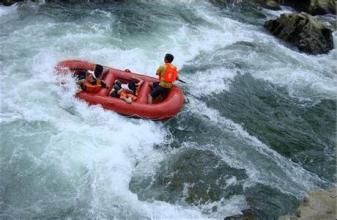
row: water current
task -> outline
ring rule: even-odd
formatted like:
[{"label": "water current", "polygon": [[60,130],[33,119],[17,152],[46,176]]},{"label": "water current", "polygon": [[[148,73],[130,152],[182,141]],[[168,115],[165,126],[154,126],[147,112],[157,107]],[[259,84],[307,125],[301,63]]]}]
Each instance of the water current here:
[{"label": "water current", "polygon": [[[0,79],[1,83],[0,191],[0,219],[220,219],[249,210],[260,219],[272,219],[294,211],[299,200],[307,193],[316,188],[326,188],[336,184],[336,108],[337,74],[336,67],[337,49],[332,50],[329,54],[314,56],[304,54],[270,35],[261,27],[264,21],[280,14],[266,10],[260,10],[248,4],[230,4],[223,8],[206,1],[152,0],[120,1],[52,1],[0,7]],[[182,78],[187,84],[177,83],[186,93],[186,105],[176,117],[163,122],[128,118],[103,109],[99,106],[89,106],[84,102],[74,98],[75,85],[66,91],[58,86],[54,67],[60,60],[76,58],[154,76],[155,70],[167,52],[173,53]],[[335,18],[327,16],[325,20],[335,23]],[[68,78],[69,84],[73,86],[73,80]]]}]

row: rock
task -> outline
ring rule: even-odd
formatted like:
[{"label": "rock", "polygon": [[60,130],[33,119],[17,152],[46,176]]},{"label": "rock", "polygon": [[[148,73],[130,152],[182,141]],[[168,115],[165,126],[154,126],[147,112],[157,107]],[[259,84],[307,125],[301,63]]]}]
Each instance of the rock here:
[{"label": "rock", "polygon": [[279,4],[274,0],[267,0],[265,4],[265,7],[272,10],[280,10],[281,8]]},{"label": "rock", "polygon": [[306,11],[311,14],[314,15],[320,15],[328,13],[331,13],[336,14],[336,0],[311,0],[309,5],[308,6]]},{"label": "rock", "polygon": [[282,216],[277,220],[297,220],[297,217],[293,216]]},{"label": "rock", "polygon": [[233,195],[244,192],[241,184],[232,184],[230,180],[239,182],[247,177],[244,170],[232,168],[223,162],[221,158],[210,151],[206,151],[194,149],[183,149],[170,157],[161,164],[160,171],[153,176],[145,177],[134,175],[131,180],[129,187],[132,192],[136,192],[140,200],[158,200],[173,203],[180,201],[195,205],[209,203],[222,200],[222,198],[229,198]]},{"label": "rock", "polygon": [[290,212],[294,212],[298,206],[299,203],[297,197],[287,194],[285,194],[278,190],[272,187],[258,183],[251,187],[245,189],[244,195],[246,199],[249,209],[253,212],[257,219],[275,219]]},{"label": "rock", "polygon": [[278,4],[290,6],[300,12],[306,12],[312,15],[320,15],[328,13],[331,13],[336,14],[336,0],[303,0],[299,1],[293,0],[253,0],[256,2],[263,6],[263,7],[271,9],[276,10],[281,7]]},{"label": "rock", "polygon": [[15,3],[15,1],[11,0],[1,0],[0,3],[4,5],[5,6],[9,6]]},{"label": "rock", "polygon": [[298,209],[299,211],[300,209],[300,215],[299,220],[310,219],[335,219],[336,217],[336,202],[337,188],[335,188],[328,191],[320,190],[310,193],[307,202],[302,201]]},{"label": "rock", "polygon": [[328,13],[331,13],[336,14],[336,0],[306,0],[302,1],[290,0],[278,0],[279,3],[291,6],[297,10],[299,11],[303,11],[309,13],[313,15],[320,15]]},{"label": "rock", "polygon": [[[0,0],[0,6],[1,4],[5,6],[10,6],[18,2],[22,2],[25,0]],[[37,0],[30,0],[34,2]]]},{"label": "rock", "polygon": [[277,37],[290,43],[296,45],[299,50],[311,54],[320,54],[327,53],[333,48],[333,44],[332,31],[308,14],[303,12],[301,13],[282,14],[279,18],[273,20],[269,20],[265,22],[264,27]]},{"label": "rock", "polygon": [[281,8],[279,2],[276,0],[254,0],[254,2],[263,7],[268,9],[275,10],[280,10]]},{"label": "rock", "polygon": [[307,198],[303,199],[300,205],[296,211],[295,215],[289,215],[280,217],[279,220],[306,220],[317,219],[332,220],[336,219],[336,206],[337,188],[334,188],[327,191],[321,190],[315,191],[309,194]]},{"label": "rock", "polygon": [[242,211],[242,214],[241,215],[237,215],[224,218],[224,220],[254,220],[256,219],[255,215],[253,211],[249,209]]}]

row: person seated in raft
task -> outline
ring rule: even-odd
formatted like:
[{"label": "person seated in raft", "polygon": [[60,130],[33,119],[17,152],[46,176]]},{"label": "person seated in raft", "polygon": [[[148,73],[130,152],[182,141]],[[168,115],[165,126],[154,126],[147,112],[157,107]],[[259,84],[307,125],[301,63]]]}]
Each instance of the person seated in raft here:
[{"label": "person seated in raft", "polygon": [[113,88],[110,92],[109,95],[113,97],[119,98],[126,102],[127,103],[131,104],[132,102],[137,100],[137,96],[134,95],[134,90],[130,90],[129,88],[123,88],[122,86],[123,84],[118,80],[116,80],[114,84]]},{"label": "person seated in raft", "polygon": [[[140,89],[144,81],[141,79],[137,77],[132,77],[132,78],[129,83],[121,84],[121,86],[122,88],[128,90],[134,94],[132,95],[138,96],[139,92]],[[130,73],[132,72],[128,69],[126,69],[123,71]]]},{"label": "person seated in raft", "polygon": [[104,81],[100,79],[96,79],[94,76],[94,72],[89,70],[87,72],[86,70],[86,75],[84,80],[79,80],[77,83],[79,84],[83,91],[85,91],[91,93],[96,93],[102,88],[109,88]]},{"label": "person seated in raft", "polygon": [[104,68],[102,65],[98,64],[96,64],[94,68],[94,77],[97,79],[102,79],[103,76]]},{"label": "person seated in raft", "polygon": [[101,79],[103,76],[104,68],[103,66],[99,64],[95,64],[94,71],[78,68],[73,69],[75,70],[75,71],[74,75],[77,80],[80,81],[82,80],[83,81],[85,80],[86,74],[88,71],[92,74],[95,79]]},{"label": "person seated in raft", "polygon": [[153,99],[157,98],[159,96],[164,96],[169,92],[173,85],[173,81],[178,80],[178,72],[177,67],[172,64],[173,59],[174,61],[174,56],[171,54],[166,54],[164,58],[164,64],[163,64],[157,69],[156,73],[159,77],[159,82],[154,82],[152,85],[152,90],[150,94],[148,96],[148,104],[152,104]]}]

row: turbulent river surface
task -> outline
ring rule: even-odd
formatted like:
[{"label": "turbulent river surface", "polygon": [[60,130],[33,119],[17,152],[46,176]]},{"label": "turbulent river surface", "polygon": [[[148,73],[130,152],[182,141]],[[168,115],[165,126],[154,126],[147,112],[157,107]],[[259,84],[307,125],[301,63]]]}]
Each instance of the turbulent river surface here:
[{"label": "turbulent river surface", "polygon": [[[219,219],[238,214],[248,209],[259,219],[274,219],[295,210],[299,200],[307,193],[316,188],[328,188],[336,183],[336,100],[337,82],[336,63],[337,53],[336,48],[326,55],[312,56],[301,53],[273,37],[263,29],[262,22],[279,14],[264,9],[260,11],[249,5],[242,4],[219,7],[206,1],[150,0],[120,1],[85,1],[34,3],[30,2],[9,7],[0,7],[0,77],[1,82],[0,193],[0,219]],[[178,83],[186,94],[186,105],[176,117],[162,122],[128,118],[95,106],[91,106],[74,98],[75,88],[65,90],[59,87],[55,75],[54,67],[60,60],[76,58],[154,76],[156,67],[161,64],[167,51],[175,55],[174,62],[180,70],[181,77],[187,84]],[[71,86],[74,80],[68,79]]]}]

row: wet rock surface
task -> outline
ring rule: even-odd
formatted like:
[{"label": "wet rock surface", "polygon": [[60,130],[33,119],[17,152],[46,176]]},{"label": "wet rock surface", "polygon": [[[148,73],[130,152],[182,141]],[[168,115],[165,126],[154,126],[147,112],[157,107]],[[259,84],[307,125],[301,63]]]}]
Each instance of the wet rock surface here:
[{"label": "wet rock surface", "polygon": [[274,10],[280,10],[281,8],[279,4],[277,4],[279,3],[273,0],[268,0],[267,2],[266,0],[265,6],[266,8]]},{"label": "wet rock surface", "polygon": [[320,15],[330,13],[336,14],[336,0],[306,0],[302,1],[286,0],[279,0],[279,2],[283,3],[290,6],[299,11],[302,11],[307,12],[313,15]]},{"label": "wet rock surface", "polygon": [[280,217],[279,220],[302,220],[317,219],[332,220],[336,219],[336,209],[337,199],[336,201],[337,193],[337,188],[333,188],[327,191],[319,190],[312,192],[306,197],[302,200],[299,206],[294,215],[289,215]]},{"label": "wet rock surface", "polygon": [[276,10],[280,8],[280,5],[284,5],[293,7],[296,10],[300,12],[306,12],[312,15],[321,15],[329,13],[336,14],[336,0],[304,0],[300,1],[290,0],[254,0],[263,7],[270,9]]},{"label": "wet rock surface", "polygon": [[144,178],[138,176],[134,176],[129,184],[130,188],[133,192],[136,192],[141,200],[159,200],[173,203],[180,201],[192,204],[203,204],[208,202],[219,201],[223,198],[227,198],[239,192],[243,191],[241,184],[235,184],[239,181],[247,178],[244,170],[236,169],[230,167],[223,162],[220,158],[210,151],[206,151],[194,149],[189,149],[178,153],[162,163],[160,169],[159,167],[160,172],[157,172],[154,177]]},{"label": "wet rock surface", "polygon": [[265,8],[273,10],[280,10],[281,8],[279,1],[275,0],[255,0],[256,3]]},{"label": "wet rock surface", "polygon": [[285,194],[276,189],[260,184],[245,188],[243,186],[248,177],[244,170],[229,167],[221,158],[212,152],[207,150],[191,149],[182,149],[162,162],[160,167],[157,168],[155,173],[148,175],[144,174],[134,175],[131,180],[129,186],[132,192],[137,193],[139,200],[152,201],[158,200],[176,204],[206,205],[215,202],[209,210],[202,210],[208,213],[216,212],[220,205],[225,205],[233,196],[238,195],[244,196],[248,209],[242,211],[242,214],[231,216],[227,216],[226,219],[246,219],[274,219],[279,216],[287,214],[289,210],[295,211],[298,204],[296,197]]},{"label": "wet rock surface", "polygon": [[[242,214],[231,216],[224,218],[224,220],[248,220],[271,219],[275,219],[279,216],[286,214],[291,209],[294,213],[299,201],[294,197],[289,195],[285,195],[276,189],[271,188],[271,187],[260,184],[256,184],[255,186],[245,190],[245,195],[247,203],[249,209],[243,210]],[[267,196],[272,195],[274,196]]]},{"label": "wet rock surface", "polygon": [[242,210],[242,214],[228,217],[224,218],[224,220],[253,220],[257,219],[253,211],[254,210],[248,209],[243,211]]},{"label": "wet rock surface", "polygon": [[5,6],[9,6],[19,1],[11,0],[0,0],[0,6],[1,4]]},{"label": "wet rock surface", "polygon": [[328,53],[333,47],[332,31],[326,27],[326,26],[319,22],[313,17],[306,13],[293,13],[289,14],[283,14],[278,18],[274,20],[269,20],[265,22],[264,27],[268,30],[275,36],[296,46],[300,51],[305,52],[311,54],[319,54]]}]

